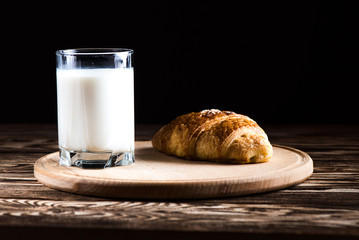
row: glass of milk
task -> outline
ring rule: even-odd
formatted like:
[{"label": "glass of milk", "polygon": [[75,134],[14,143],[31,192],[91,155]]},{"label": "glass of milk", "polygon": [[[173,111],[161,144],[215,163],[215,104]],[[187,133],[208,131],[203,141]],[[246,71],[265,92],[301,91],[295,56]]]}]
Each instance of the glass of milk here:
[{"label": "glass of milk", "polygon": [[56,51],[57,63],[57,90],[58,112],[58,135],[60,155],[60,165],[69,166],[75,166],[83,168],[103,168],[126,165],[134,163],[134,76],[132,61],[133,50],[117,48],[90,48],[86,49],[78,49],[60,50]]}]

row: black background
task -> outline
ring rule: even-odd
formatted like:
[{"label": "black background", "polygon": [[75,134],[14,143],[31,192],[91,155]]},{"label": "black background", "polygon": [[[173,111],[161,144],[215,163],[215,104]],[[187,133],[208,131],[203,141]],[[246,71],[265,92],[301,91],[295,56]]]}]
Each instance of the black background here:
[{"label": "black background", "polygon": [[11,4],[1,7],[6,16],[2,18],[2,84],[0,122],[43,122],[56,123],[56,94],[55,51],[59,49],[90,47],[122,47],[134,49],[135,81],[135,110],[137,123],[165,123],[179,115],[194,111],[213,108],[229,110],[248,115],[261,124],[322,123],[359,123],[357,116],[358,90],[358,39],[354,37],[358,31],[357,8],[349,1],[248,1],[251,3],[218,1],[172,1],[164,2],[142,1],[121,2],[89,1],[82,4],[49,1],[39,3]]}]

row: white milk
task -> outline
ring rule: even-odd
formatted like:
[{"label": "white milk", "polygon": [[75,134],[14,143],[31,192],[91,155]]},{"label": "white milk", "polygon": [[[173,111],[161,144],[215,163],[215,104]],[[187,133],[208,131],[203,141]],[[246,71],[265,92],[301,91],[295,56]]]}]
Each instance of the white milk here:
[{"label": "white milk", "polygon": [[82,69],[78,70],[57,70],[58,110],[59,145],[63,148],[74,151],[106,151],[115,153],[133,151],[134,149],[134,80],[133,69]]}]

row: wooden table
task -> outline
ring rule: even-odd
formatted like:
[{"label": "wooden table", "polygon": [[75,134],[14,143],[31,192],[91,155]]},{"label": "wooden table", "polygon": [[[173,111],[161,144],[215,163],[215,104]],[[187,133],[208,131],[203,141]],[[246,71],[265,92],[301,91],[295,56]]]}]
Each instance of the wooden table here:
[{"label": "wooden table", "polygon": [[[130,199],[110,199],[72,194],[51,189],[42,185],[34,178],[33,171],[34,162],[43,155],[57,151],[57,125],[41,124],[0,124],[0,236],[11,233],[12,239],[34,236],[41,239],[63,239],[71,236],[92,239],[117,239],[124,237],[135,239],[197,239],[201,237],[205,239],[258,239],[262,237],[269,239],[320,239],[324,237],[331,239],[353,239],[359,237],[359,125],[278,125],[262,126],[267,132],[272,143],[284,145],[300,149],[308,153],[314,161],[314,173],[306,182],[283,190],[247,196],[217,199],[169,201],[141,201]],[[142,125],[136,127],[136,140],[149,140],[159,125]]]}]

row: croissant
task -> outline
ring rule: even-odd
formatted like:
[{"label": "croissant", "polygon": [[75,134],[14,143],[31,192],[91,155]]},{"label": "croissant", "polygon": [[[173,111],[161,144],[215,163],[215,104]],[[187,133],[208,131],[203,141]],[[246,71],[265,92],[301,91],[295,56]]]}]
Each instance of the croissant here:
[{"label": "croissant", "polygon": [[204,110],[200,112],[194,112],[180,116],[161,128],[154,136],[152,140],[152,144],[155,149],[166,154],[188,159],[199,160],[234,163],[250,163],[267,162],[272,156],[273,152],[272,147],[264,130],[253,120],[247,116],[228,111],[222,111],[215,109],[210,110]]}]

